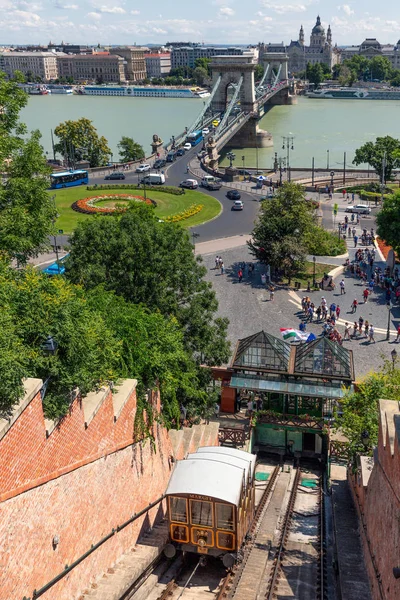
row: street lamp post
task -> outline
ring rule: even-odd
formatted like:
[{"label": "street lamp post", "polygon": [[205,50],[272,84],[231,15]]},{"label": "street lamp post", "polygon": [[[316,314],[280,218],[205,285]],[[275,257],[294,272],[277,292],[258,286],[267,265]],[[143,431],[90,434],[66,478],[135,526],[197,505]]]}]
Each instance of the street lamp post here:
[{"label": "street lamp post", "polygon": [[245,175],[244,171],[245,169],[245,155],[242,155],[243,171],[243,175]]},{"label": "street lamp post", "polygon": [[341,224],[339,221],[338,226],[338,238],[340,241],[341,229]]},{"label": "street lamp post", "polygon": [[317,287],[316,286],[316,256],[313,256],[313,288]]},{"label": "street lamp post", "polygon": [[195,246],[195,242],[196,238],[197,238],[201,235],[194,231],[192,231],[192,243],[194,248]]},{"label": "street lamp post", "polygon": [[387,342],[390,338],[390,325],[391,309],[391,305],[390,301],[386,304],[388,311],[388,319],[386,337]]},{"label": "street lamp post", "polygon": [[235,160],[236,156],[234,153],[230,152],[229,151],[226,155],[230,162],[230,166],[231,170],[233,166],[233,161]]},{"label": "street lamp post", "polygon": [[329,148],[327,151],[327,169],[328,171],[330,167],[329,166]]},{"label": "street lamp post", "polygon": [[364,430],[361,434],[361,441],[363,445],[366,450],[369,448],[370,444],[370,439],[369,432],[366,430]]},{"label": "street lamp post", "polygon": [[284,136],[282,137],[283,141],[282,149],[287,151],[287,161],[288,179],[289,183],[291,181],[290,164],[290,150],[294,150],[294,137],[292,136]]}]

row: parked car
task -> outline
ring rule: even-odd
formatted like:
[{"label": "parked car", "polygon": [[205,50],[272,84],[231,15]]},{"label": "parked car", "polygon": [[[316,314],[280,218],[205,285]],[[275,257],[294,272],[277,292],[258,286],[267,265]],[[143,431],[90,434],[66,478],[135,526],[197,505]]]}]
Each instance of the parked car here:
[{"label": "parked car", "polygon": [[150,170],[150,164],[144,163],[143,163],[136,168],[136,172],[139,173],[145,172]]},{"label": "parked car", "polygon": [[229,190],[226,195],[229,199],[234,200],[239,200],[241,199],[241,195],[238,190]]},{"label": "parked car", "polygon": [[236,200],[232,206],[232,210],[243,210],[244,205],[242,201],[240,200]]},{"label": "parked car", "polygon": [[110,174],[105,176],[104,179],[105,180],[125,180],[125,176],[124,173],[120,172],[114,172]]},{"label": "parked car", "polygon": [[207,135],[209,135],[210,131],[211,130],[207,127],[205,127],[202,131],[202,133],[203,137]]},{"label": "parked car", "polygon": [[154,162],[153,167],[155,169],[160,169],[164,167],[165,167],[166,163],[167,162],[163,159],[158,159]]},{"label": "parked car", "polygon": [[177,156],[182,156],[184,155],[186,151],[184,147],[182,147],[178,149],[176,153]]},{"label": "parked car", "polygon": [[167,154],[166,161],[168,163],[170,163],[175,161],[177,155],[175,151],[171,151]]},{"label": "parked car", "polygon": [[355,205],[346,207],[345,212],[363,214],[370,214],[371,210],[369,206],[362,204],[359,204]]},{"label": "parked car", "polygon": [[191,143],[187,142],[186,142],[183,147],[185,147],[183,148],[187,151],[191,150],[192,146]]},{"label": "parked car", "polygon": [[195,179],[186,179],[179,184],[180,187],[190,189],[196,189],[198,186],[198,181]]}]

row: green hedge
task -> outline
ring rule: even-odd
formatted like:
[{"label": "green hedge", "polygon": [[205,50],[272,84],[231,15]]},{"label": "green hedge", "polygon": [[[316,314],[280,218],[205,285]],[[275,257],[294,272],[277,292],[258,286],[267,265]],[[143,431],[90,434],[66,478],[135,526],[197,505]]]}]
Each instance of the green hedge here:
[{"label": "green hedge", "polygon": [[327,231],[320,227],[316,226],[305,234],[304,240],[308,253],[317,256],[338,256],[346,253],[347,249],[346,242],[341,238],[339,239],[337,233]]},{"label": "green hedge", "polygon": [[[364,200],[373,200],[373,202],[377,196],[380,202],[381,199],[381,193],[375,192],[371,192],[364,190],[360,190],[359,194],[361,199]],[[383,196],[384,200],[393,194],[384,194]]]},{"label": "green hedge", "polygon": [[[144,186],[133,184],[110,184],[108,185],[104,184],[99,185],[95,185],[87,186],[87,190],[91,191],[100,190],[121,189],[126,189],[143,190]],[[146,190],[151,190],[151,189],[174,195],[182,195],[185,193],[184,189],[176,187],[170,186],[154,186],[146,185]]]}]

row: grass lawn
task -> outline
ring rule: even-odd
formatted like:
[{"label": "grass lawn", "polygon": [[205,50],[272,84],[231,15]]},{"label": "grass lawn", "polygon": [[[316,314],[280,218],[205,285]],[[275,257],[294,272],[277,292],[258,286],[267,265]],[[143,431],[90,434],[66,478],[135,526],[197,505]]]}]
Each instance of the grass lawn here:
[{"label": "grass lawn", "polygon": [[[157,202],[157,206],[155,210],[156,215],[161,219],[181,212],[195,204],[203,204],[204,208],[196,214],[179,222],[185,227],[190,227],[198,225],[210,220],[217,216],[221,210],[221,205],[216,199],[212,197],[195,190],[185,190],[185,194],[177,196],[165,193],[158,189],[156,190],[151,189],[147,191],[147,196]],[[75,188],[63,189],[55,191],[57,209],[59,214],[56,224],[57,229],[62,230],[67,234],[72,232],[75,228],[78,222],[94,218],[94,215],[89,215],[78,213],[71,208],[72,204],[79,199],[107,194],[108,190],[88,190],[83,186],[79,186]],[[113,189],[110,184],[110,193],[121,194],[143,195],[143,190],[127,189]],[[107,200],[100,204],[107,204]]]},{"label": "grass lawn", "polygon": [[[313,270],[314,266],[313,262],[306,261],[305,265],[303,270],[291,278],[291,285],[294,285],[294,282],[300,282],[302,288],[307,288],[309,281],[312,288],[313,278]],[[322,280],[324,273],[329,273],[334,267],[334,265],[327,264],[321,263],[316,262],[315,267],[315,278],[317,283]],[[288,280],[286,277],[283,280],[284,285],[288,283]]]}]

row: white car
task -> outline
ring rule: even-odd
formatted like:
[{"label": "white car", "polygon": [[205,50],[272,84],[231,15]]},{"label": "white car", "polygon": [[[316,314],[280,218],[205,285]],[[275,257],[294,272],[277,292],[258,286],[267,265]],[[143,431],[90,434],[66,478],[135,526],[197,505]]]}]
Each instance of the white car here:
[{"label": "white car", "polygon": [[210,131],[208,127],[205,127],[202,131],[202,135],[204,136],[209,135]]},{"label": "white car", "polygon": [[140,165],[136,168],[136,172],[138,173],[141,173],[149,171],[151,169],[150,164],[145,163]]},{"label": "white car", "polygon": [[198,181],[195,179],[186,179],[179,184],[180,187],[190,189],[196,189],[198,186]]},{"label": "white car", "polygon": [[237,200],[233,203],[232,208],[232,210],[243,210],[243,208],[244,206],[242,201],[241,200]]},{"label": "white car", "polygon": [[185,143],[183,147],[186,150],[184,151],[188,151],[191,150],[192,146],[188,141],[187,143]]},{"label": "white car", "polygon": [[346,207],[345,212],[355,213],[362,214],[370,214],[371,210],[369,206],[362,204],[356,204],[358,205],[350,206]]}]

